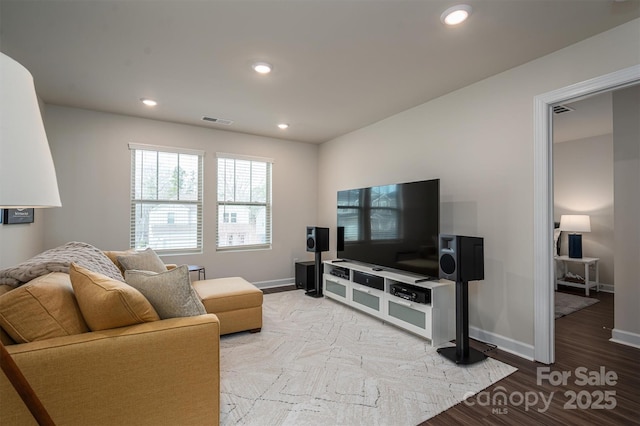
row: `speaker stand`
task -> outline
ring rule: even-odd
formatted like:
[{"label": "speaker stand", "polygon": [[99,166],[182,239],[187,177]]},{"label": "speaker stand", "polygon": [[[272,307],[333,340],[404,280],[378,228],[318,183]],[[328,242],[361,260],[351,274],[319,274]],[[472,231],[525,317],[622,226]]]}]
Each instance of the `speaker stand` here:
[{"label": "speaker stand", "polygon": [[488,358],[485,354],[479,351],[469,347],[468,305],[468,282],[456,282],[456,347],[437,348],[437,352],[457,364],[466,365],[474,364]]},{"label": "speaker stand", "polygon": [[322,252],[315,252],[315,289],[309,291],[304,294],[311,297],[318,298],[323,297],[322,288],[322,264],[321,260]]}]

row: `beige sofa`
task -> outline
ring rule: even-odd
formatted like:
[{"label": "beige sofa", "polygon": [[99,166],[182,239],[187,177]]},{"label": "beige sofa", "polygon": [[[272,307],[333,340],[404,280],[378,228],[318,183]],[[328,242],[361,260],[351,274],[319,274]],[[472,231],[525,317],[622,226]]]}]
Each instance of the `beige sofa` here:
[{"label": "beige sofa", "polygon": [[[81,311],[80,294],[72,288],[70,275],[77,273],[74,265],[69,273],[55,272],[27,282],[22,292],[29,298],[37,299],[36,308],[56,319],[44,325],[42,321],[34,325],[40,335],[34,341],[17,325],[8,333],[0,326],[1,339],[57,425],[219,425],[220,390],[219,335],[246,330],[259,332],[262,325],[262,292],[240,277],[195,281],[193,287],[207,311],[200,315],[176,318],[146,320],[140,323],[95,331],[89,320],[96,312]],[[0,372],[0,425],[30,425],[37,424],[4,374]],[[128,304],[124,313],[109,308],[110,322],[130,313]],[[0,285],[0,298],[18,290],[6,285]],[[0,325],[14,320],[0,309]],[[12,337],[25,337],[26,342],[18,343]],[[49,328],[59,336],[48,338]],[[59,292],[51,296],[51,288],[57,286]],[[113,261],[115,252],[105,252]],[[66,313],[54,312],[63,306]],[[107,294],[113,295],[115,289],[108,289]],[[99,282],[100,288],[110,285]],[[215,313],[220,312],[221,320]]]},{"label": "beige sofa", "polygon": [[[220,397],[219,366],[219,322],[214,314],[192,317],[168,319],[98,332],[87,333],[7,346],[8,350],[57,425],[218,425]],[[0,374],[0,425],[36,425],[34,420],[4,374]]]}]

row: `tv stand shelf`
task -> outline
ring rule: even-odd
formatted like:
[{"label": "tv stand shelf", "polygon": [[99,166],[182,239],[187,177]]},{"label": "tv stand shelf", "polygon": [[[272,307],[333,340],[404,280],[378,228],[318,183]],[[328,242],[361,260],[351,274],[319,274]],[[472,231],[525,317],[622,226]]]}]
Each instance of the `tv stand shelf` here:
[{"label": "tv stand shelf", "polygon": [[[380,269],[375,266],[348,261],[324,261],[323,287],[324,296],[340,302],[425,338],[430,340],[432,346],[439,346],[455,339],[455,287],[453,282],[444,280],[427,280],[423,277]],[[418,287],[431,295],[427,303],[414,302],[392,294],[391,290],[394,285]],[[332,274],[333,269],[344,270],[348,273],[343,277]]]}]

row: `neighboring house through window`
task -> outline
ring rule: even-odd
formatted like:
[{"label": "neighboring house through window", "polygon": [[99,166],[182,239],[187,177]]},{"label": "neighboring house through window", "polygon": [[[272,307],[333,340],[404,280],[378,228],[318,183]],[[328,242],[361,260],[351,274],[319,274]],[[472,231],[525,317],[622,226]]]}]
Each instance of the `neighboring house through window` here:
[{"label": "neighboring house through window", "polygon": [[271,248],[272,237],[271,228],[272,216],[271,183],[272,167],[273,161],[269,159],[231,154],[217,153],[217,206],[218,212],[216,245],[218,250],[257,249]]},{"label": "neighboring house through window", "polygon": [[128,144],[131,151],[131,247],[140,250],[150,247],[160,254],[202,253],[203,160],[204,151],[136,144]]}]

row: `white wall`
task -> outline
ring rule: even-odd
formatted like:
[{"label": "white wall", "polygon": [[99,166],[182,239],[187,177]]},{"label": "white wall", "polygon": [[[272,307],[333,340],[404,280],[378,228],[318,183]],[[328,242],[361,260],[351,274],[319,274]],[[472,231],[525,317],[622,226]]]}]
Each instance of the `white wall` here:
[{"label": "white wall", "polygon": [[319,171],[319,225],[331,227],[334,239],[336,217],[335,196],[338,189],[437,177],[441,179],[441,232],[482,236],[485,240],[485,281],[470,284],[470,324],[533,356],[534,327],[533,254],[533,99],[537,95],[545,93],[640,63],[640,20],[635,20],[612,30],[462,89],[321,145]]},{"label": "white wall", "polygon": [[[46,228],[44,239],[44,248],[51,248],[69,241],[84,241],[102,249],[118,250],[129,248],[130,210],[130,142],[197,149],[206,151],[204,162],[204,253],[200,255],[164,257],[165,262],[197,264],[205,266],[208,278],[227,276],[242,276],[252,282],[288,279],[294,276],[293,259],[310,260],[305,248],[305,227],[316,222],[317,155],[318,147],[314,145],[151,120],[51,105],[46,105],[45,124],[58,176],[62,207],[44,212]],[[269,250],[218,253],[215,249],[216,211],[216,151],[273,158],[273,249]]]},{"label": "white wall", "polygon": [[[583,256],[600,258],[599,265],[600,283],[614,285],[614,202],[613,161],[613,135],[609,134],[554,144],[553,149],[554,171],[554,221],[559,222],[562,214],[586,214],[590,216],[592,233],[582,233],[583,249]],[[568,254],[568,241],[567,232],[562,232],[561,253]],[[570,271],[584,276],[584,267],[571,264]]]},{"label": "white wall", "polygon": [[44,223],[43,218],[44,214],[44,210],[40,209],[34,209],[34,223],[28,224],[14,224],[10,225],[0,224],[0,269],[10,267],[27,259],[42,251],[44,247]]},{"label": "white wall", "polygon": [[614,174],[615,208],[615,259],[614,264],[616,281],[614,329],[612,333],[613,339],[640,347],[640,316],[638,312],[640,305],[640,284],[638,269],[640,262],[640,94],[640,85],[629,89],[613,92],[614,130]]}]

